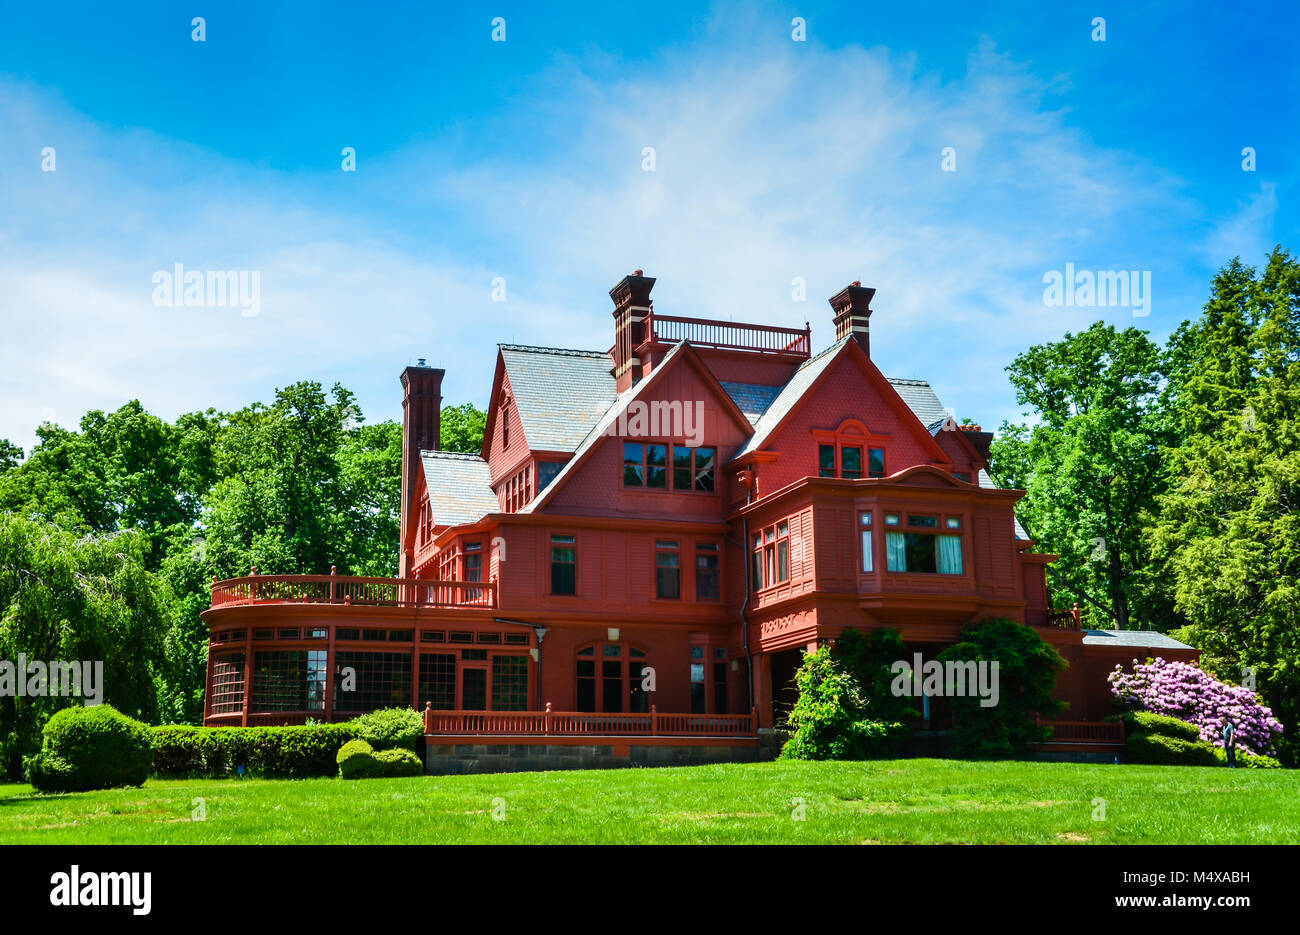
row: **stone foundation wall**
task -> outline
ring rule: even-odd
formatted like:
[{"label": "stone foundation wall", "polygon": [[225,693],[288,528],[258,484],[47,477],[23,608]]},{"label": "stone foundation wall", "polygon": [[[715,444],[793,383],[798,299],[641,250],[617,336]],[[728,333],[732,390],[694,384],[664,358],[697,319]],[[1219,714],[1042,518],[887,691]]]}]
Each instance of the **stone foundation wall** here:
[{"label": "stone foundation wall", "polygon": [[470,774],[506,772],[677,766],[727,762],[757,762],[775,759],[781,745],[761,736],[758,744],[752,746],[660,745],[619,743],[617,752],[614,743],[577,744],[427,743],[424,755],[425,773],[435,775]]}]

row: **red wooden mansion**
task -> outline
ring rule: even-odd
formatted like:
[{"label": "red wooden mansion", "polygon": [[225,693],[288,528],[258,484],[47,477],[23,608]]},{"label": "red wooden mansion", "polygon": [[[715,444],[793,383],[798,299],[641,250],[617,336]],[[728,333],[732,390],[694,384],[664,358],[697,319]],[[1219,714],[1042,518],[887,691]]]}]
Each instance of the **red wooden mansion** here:
[{"label": "red wooden mansion", "polygon": [[[1012,512],[1023,491],[997,488],[986,473],[991,434],[953,421],[926,381],[885,377],[869,353],[872,290],[855,282],[831,298],[837,340],[813,354],[809,331],[658,314],[649,298],[655,280],[637,270],[613,287],[613,348],[595,351],[500,345],[481,454],[439,451],[442,371],[421,365],[405,368],[400,578],[258,575],[213,583],[205,719],[206,724],[286,724],[341,719],[381,707],[412,705],[424,711],[430,768],[457,753],[494,768],[756,756],[792,702],[792,677],[805,652],[849,629],[896,628],[912,650],[931,658],[973,620],[1005,616],[1037,630],[1068,662],[1057,692],[1070,706],[1056,736],[1082,744],[1113,742],[1106,673],[1139,655],[1194,658],[1195,651],[1155,633],[1081,630],[1078,612],[1048,608],[1044,568],[1055,556],[1037,552]],[[943,712],[926,707],[925,716],[941,727]]]}]

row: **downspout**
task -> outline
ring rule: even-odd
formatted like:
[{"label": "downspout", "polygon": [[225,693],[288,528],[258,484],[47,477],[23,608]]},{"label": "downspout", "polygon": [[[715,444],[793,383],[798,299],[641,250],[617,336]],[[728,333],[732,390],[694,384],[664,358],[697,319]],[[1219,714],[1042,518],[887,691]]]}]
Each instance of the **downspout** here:
[{"label": "downspout", "polygon": [[[749,538],[747,517],[742,517],[742,536],[741,545],[742,561],[745,571],[745,593],[740,612],[742,622],[743,644],[747,663],[748,691],[751,713],[755,708],[753,657],[750,645],[748,622],[746,614],[752,591],[752,565],[749,550]],[[746,507],[752,503],[756,479],[751,472],[752,483],[747,486]]]}]

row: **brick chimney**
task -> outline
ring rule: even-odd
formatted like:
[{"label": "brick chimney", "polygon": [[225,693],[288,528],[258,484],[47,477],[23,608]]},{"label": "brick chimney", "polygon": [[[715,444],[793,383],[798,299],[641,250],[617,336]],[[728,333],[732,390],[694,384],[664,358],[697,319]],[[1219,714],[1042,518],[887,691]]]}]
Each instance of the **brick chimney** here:
[{"label": "brick chimney", "polygon": [[400,527],[402,547],[399,559],[399,576],[407,577],[414,557],[405,547],[407,529],[411,516],[418,472],[422,470],[420,450],[440,450],[440,425],[441,383],[446,371],[425,366],[425,359],[420,359],[418,365],[405,368],[401,374],[403,390],[403,430]]},{"label": "brick chimney", "polygon": [[851,336],[870,357],[869,338],[869,318],[872,311],[870,304],[876,290],[873,288],[863,287],[859,281],[854,281],[830,299],[829,302],[835,313],[836,341]]},{"label": "brick chimney", "polygon": [[645,339],[645,318],[652,308],[649,295],[655,283],[655,278],[644,276],[643,271],[637,268],[612,288],[609,294],[614,303],[615,339],[612,351],[613,365],[611,372],[615,378],[618,393],[628,389],[639,379],[642,363],[636,356],[636,350]]}]

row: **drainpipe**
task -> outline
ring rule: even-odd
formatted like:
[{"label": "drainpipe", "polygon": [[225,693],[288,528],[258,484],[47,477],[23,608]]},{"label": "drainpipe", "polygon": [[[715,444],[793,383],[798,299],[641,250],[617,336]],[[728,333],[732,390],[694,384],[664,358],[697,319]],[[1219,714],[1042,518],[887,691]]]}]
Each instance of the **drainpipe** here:
[{"label": "drainpipe", "polygon": [[[754,676],[753,671],[753,657],[750,646],[748,623],[746,613],[752,591],[752,567],[749,549],[749,538],[747,517],[742,517],[742,528],[741,553],[744,570],[745,592],[740,612],[742,622],[743,644],[747,662],[748,692],[751,713],[755,710]],[[754,484],[747,487],[746,506],[752,503]]]},{"label": "drainpipe", "polygon": [[742,518],[742,541],[741,545],[742,559],[745,570],[745,594],[740,611],[743,635],[743,644],[747,662],[748,690],[748,695],[751,711],[755,709],[754,681],[752,654],[750,647],[748,624],[746,613],[750,598],[751,588],[751,575],[752,571],[748,543],[749,539],[747,518]]}]

